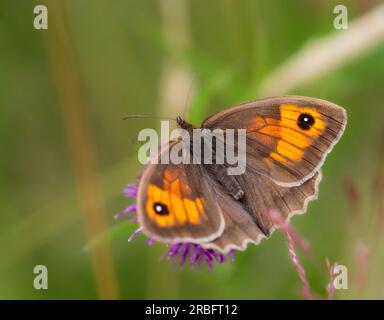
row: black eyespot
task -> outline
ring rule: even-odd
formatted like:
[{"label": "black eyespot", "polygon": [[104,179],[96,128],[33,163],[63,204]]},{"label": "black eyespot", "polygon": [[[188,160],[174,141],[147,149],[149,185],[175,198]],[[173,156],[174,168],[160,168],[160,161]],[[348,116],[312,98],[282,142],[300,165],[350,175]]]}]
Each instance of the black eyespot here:
[{"label": "black eyespot", "polygon": [[315,120],[313,116],[307,113],[304,113],[300,114],[297,120],[297,124],[300,128],[304,130],[308,130],[312,127],[315,122]]},{"label": "black eyespot", "polygon": [[161,215],[168,215],[169,213],[167,206],[164,204],[159,202],[155,202],[153,205],[153,209],[156,214]]}]

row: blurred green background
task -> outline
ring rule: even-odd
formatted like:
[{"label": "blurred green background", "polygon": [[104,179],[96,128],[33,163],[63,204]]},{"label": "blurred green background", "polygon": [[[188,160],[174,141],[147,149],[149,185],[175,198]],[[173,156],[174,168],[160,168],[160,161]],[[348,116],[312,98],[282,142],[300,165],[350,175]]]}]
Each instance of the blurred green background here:
[{"label": "blurred green background", "polygon": [[[301,49],[323,39],[319,53],[332,56],[341,41],[326,42],[334,36],[342,38],[353,32],[353,23],[376,9],[383,11],[383,1],[316,1],[150,0],[135,1],[112,0],[56,0],[50,1],[0,0],[0,209],[0,299],[95,299],[99,298],[142,299],[299,299],[301,282],[290,259],[283,234],[275,233],[272,238],[237,254],[234,262],[215,266],[211,273],[205,268],[180,270],[177,261],[158,260],[166,246],[158,243],[148,248],[143,234],[128,244],[127,238],[135,228],[123,220],[114,220],[112,216],[132,202],[122,195],[122,187],[135,180],[140,168],[137,158],[139,130],[146,127],[159,128],[158,120],[121,121],[126,114],[177,116],[188,105],[187,120],[197,124],[212,113],[245,101],[277,94],[298,94],[326,99],[345,107],[349,120],[345,134],[324,165],[319,200],[310,204],[307,214],[293,219],[293,225],[312,245],[315,256],[312,260],[299,252],[313,292],[320,298],[324,298],[329,277],[324,258],[348,266],[349,290],[336,290],[336,298],[384,298],[384,241],[383,177],[384,143],[384,43],[383,32],[362,51],[363,42],[349,58],[331,59],[321,63],[313,61],[319,75],[305,79],[306,71],[298,68],[282,83],[272,81],[286,61],[298,56]],[[49,290],[33,289],[33,267],[40,264],[47,265],[49,274]],[[335,30],[333,9],[336,4],[344,4],[348,7],[349,30]],[[35,30],[33,9],[38,3],[48,6],[49,30]],[[377,32],[379,27],[370,32],[360,26],[365,40]],[[304,73],[304,80],[296,84],[288,79]]]}]

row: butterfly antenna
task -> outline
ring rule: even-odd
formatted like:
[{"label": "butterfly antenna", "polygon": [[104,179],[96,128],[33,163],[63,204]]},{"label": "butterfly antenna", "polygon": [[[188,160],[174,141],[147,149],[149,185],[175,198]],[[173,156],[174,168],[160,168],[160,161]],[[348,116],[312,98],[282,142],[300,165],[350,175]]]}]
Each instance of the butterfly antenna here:
[{"label": "butterfly antenna", "polygon": [[152,119],[169,120],[176,121],[176,119],[175,118],[167,117],[156,116],[146,115],[128,115],[123,118],[123,120],[136,119],[140,118],[143,119]]}]

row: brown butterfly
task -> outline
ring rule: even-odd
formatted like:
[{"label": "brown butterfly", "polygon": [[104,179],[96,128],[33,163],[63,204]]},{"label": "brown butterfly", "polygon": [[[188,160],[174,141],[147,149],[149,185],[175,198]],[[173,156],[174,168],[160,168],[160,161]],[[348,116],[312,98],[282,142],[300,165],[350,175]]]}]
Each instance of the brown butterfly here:
[{"label": "brown butterfly", "polygon": [[[320,169],[327,155],[340,138],[345,128],[347,119],[345,110],[330,102],[313,98],[294,96],[282,96],[253,101],[227,109],[211,116],[204,121],[200,127],[210,129],[246,129],[246,169],[244,175],[228,175],[224,165],[214,164],[148,164],[140,180],[138,195],[138,219],[145,233],[155,239],[174,242],[191,242],[226,253],[233,249],[244,250],[247,244],[251,242],[257,244],[262,238],[270,235],[274,228],[274,223],[270,214],[271,210],[278,210],[285,219],[305,212],[309,201],[317,198],[319,183],[321,179]],[[195,128],[179,117],[177,121],[180,127],[190,131]],[[169,145],[169,149],[175,148],[180,141],[172,141]]]}]

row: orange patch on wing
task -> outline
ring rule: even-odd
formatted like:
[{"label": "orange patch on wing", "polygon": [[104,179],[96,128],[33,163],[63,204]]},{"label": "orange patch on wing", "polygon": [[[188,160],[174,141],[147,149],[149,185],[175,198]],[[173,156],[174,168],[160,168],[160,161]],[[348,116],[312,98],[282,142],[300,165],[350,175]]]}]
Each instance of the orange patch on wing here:
[{"label": "orange patch on wing", "polygon": [[[281,104],[280,107],[281,119],[284,121],[292,120],[296,122],[299,115],[303,113],[307,113],[313,116],[315,120],[315,122],[311,129],[305,132],[309,134],[314,134],[315,137],[319,136],[319,132],[323,131],[326,127],[326,124],[321,114],[313,107],[300,107],[295,105],[285,104]],[[297,123],[295,127],[297,128]]]},{"label": "orange patch on wing", "polygon": [[260,132],[280,139],[284,139],[286,142],[290,143],[295,146],[301,148],[307,148],[311,142],[312,140],[307,137],[299,132],[293,129],[287,128],[282,128],[281,126],[275,125],[269,125],[262,129]]},{"label": "orange patch on wing", "polygon": [[166,199],[167,200],[164,194],[163,190],[152,184],[148,184],[147,194],[146,211],[151,219],[157,223],[161,227],[167,227],[171,226],[175,224],[175,220],[174,215],[170,214],[166,215],[160,215],[155,212],[154,207],[154,203],[159,202],[167,206],[170,204],[166,203]]},{"label": "orange patch on wing", "polygon": [[177,167],[173,166],[174,167],[167,168],[164,172],[164,179],[170,182],[171,182],[179,177],[180,173],[180,171]]},{"label": "orange patch on wing", "polygon": [[265,130],[270,127],[267,124],[266,120],[262,117],[258,117],[251,119],[247,125],[246,129],[247,131],[247,135],[262,143],[270,148],[275,148],[276,144],[276,139],[267,134],[266,135],[264,130]]},{"label": "orange patch on wing", "polygon": [[184,205],[186,210],[188,214],[188,222],[192,224],[200,224],[201,222],[201,217],[198,210],[197,206],[194,200],[186,199],[184,199]]},{"label": "orange patch on wing", "polygon": [[[147,195],[147,201],[145,207],[147,213],[150,219],[156,223],[159,227],[171,227],[184,225],[188,223],[194,225],[201,224],[202,219],[206,219],[201,198],[191,199],[183,192],[190,189],[186,185],[181,179],[177,179],[171,182],[165,180],[164,189],[161,188],[153,184],[148,184]],[[156,203],[160,203],[166,207],[169,212],[166,214],[159,214],[155,212],[154,205]]]},{"label": "orange patch on wing", "polygon": [[171,205],[173,212],[173,213],[176,217],[178,223],[180,224],[184,224],[188,219],[187,213],[184,207],[184,202],[183,204],[181,189],[179,180],[175,180],[174,182],[170,184],[170,186],[167,191],[164,192],[170,192]]},{"label": "orange patch on wing", "polygon": [[274,152],[273,151],[270,155],[273,159],[277,161],[282,163],[286,163],[287,161],[287,159],[283,157],[278,153]]},{"label": "orange patch on wing", "polygon": [[258,131],[263,128],[266,124],[266,122],[264,118],[262,117],[255,117],[257,118],[253,118],[248,122],[247,127],[247,131]]},{"label": "orange patch on wing", "polygon": [[277,145],[277,153],[281,155],[290,160],[294,161],[302,158],[304,154],[304,151],[287,142],[283,140],[280,140]]},{"label": "orange patch on wing", "polygon": [[[253,119],[250,121],[247,129],[256,131],[254,133],[249,133],[257,138],[259,132],[266,137],[261,141],[270,147],[274,147],[275,151],[270,153],[270,157],[279,162],[285,163],[289,161],[297,161],[303,157],[305,149],[311,146],[315,138],[318,138],[326,127],[326,124],[321,114],[313,107],[301,107],[296,105],[286,104],[281,104],[279,108],[280,112],[280,119],[258,117]],[[304,130],[299,127],[297,123],[298,118],[302,113],[307,113],[313,117],[315,121],[313,125],[308,130]]]}]

